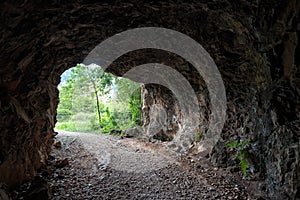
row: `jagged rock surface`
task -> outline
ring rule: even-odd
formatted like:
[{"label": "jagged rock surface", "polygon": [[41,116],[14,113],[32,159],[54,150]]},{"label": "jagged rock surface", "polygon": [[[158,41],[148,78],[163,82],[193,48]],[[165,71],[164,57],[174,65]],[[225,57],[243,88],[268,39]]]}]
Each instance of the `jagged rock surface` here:
[{"label": "jagged rock surface", "polygon": [[[158,3],[137,1],[96,3],[89,1],[62,2],[57,0],[49,2],[39,1],[35,4],[27,1],[1,2],[0,9],[1,30],[0,45],[1,62],[0,73],[0,94],[1,98],[0,133],[0,180],[12,187],[31,177],[47,158],[53,138],[58,95],[57,86],[61,75],[65,70],[81,62],[94,47],[106,38],[128,29],[147,26],[163,27],[173,29],[188,35],[201,44],[210,54],[218,66],[225,84],[228,104],[227,119],[221,139],[214,149],[212,160],[219,165],[230,165],[230,155],[225,146],[228,141],[249,139],[249,155],[254,171],[260,171],[262,178],[266,178],[270,198],[291,197],[300,196],[299,150],[300,98],[300,86],[299,4],[298,0],[282,1],[269,0],[265,1],[232,1],[222,0],[213,2],[204,0],[187,3],[183,1],[169,1]],[[173,67],[179,71],[187,78],[198,95],[200,104],[204,110],[201,128],[205,131],[210,110],[207,92],[203,81],[189,65],[176,56],[149,50],[141,50],[124,55],[113,63],[108,70],[120,76],[133,66],[144,63],[157,61]],[[181,113],[176,107],[176,100],[156,86],[145,86],[155,94],[155,100],[146,102],[143,113],[145,125],[149,122],[148,108],[155,102],[169,103],[173,106],[166,109],[169,116],[177,116]],[[168,126],[174,130],[170,135],[175,134],[177,124],[168,119]]]}]

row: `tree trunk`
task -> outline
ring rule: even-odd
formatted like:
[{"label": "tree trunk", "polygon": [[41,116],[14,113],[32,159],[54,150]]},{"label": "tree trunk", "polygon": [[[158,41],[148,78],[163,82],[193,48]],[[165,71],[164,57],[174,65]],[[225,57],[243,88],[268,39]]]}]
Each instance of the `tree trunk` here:
[{"label": "tree trunk", "polygon": [[96,82],[92,82],[95,95],[96,99],[97,109],[98,118],[99,126],[101,126],[101,116],[100,107],[100,103],[97,89],[95,83]]}]

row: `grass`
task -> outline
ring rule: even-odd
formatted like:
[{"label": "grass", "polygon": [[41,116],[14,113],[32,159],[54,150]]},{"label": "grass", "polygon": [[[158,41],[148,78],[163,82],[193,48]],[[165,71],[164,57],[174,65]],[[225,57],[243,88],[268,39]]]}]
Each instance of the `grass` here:
[{"label": "grass", "polygon": [[56,130],[60,130],[76,132],[94,133],[99,133],[99,131],[95,130],[92,128],[90,123],[89,122],[79,121],[70,121],[66,122],[57,122],[55,128]]}]

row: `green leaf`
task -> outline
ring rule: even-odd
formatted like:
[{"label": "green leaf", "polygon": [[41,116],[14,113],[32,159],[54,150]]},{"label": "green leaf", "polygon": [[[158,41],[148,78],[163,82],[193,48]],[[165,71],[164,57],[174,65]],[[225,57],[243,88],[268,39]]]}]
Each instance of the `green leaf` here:
[{"label": "green leaf", "polygon": [[225,146],[228,147],[230,147],[235,148],[239,146],[239,143],[236,141],[234,141],[229,143]]},{"label": "green leaf", "polygon": [[242,148],[243,148],[248,144],[248,140],[244,140],[241,144]]},{"label": "green leaf", "polygon": [[246,172],[249,164],[245,159],[242,159],[239,164],[243,173],[244,176],[246,176]]},{"label": "green leaf", "polygon": [[235,160],[240,160],[240,159],[237,153],[233,156],[234,161]]}]

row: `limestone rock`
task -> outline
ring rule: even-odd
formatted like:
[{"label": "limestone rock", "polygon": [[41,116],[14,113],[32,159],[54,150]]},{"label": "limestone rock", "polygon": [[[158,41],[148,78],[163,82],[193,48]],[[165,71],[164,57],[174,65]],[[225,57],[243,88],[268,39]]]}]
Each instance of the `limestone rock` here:
[{"label": "limestone rock", "polygon": [[125,130],[125,137],[128,137],[141,138],[144,136],[144,130],[143,132],[142,128],[138,127],[132,127],[134,128],[129,128]]}]

